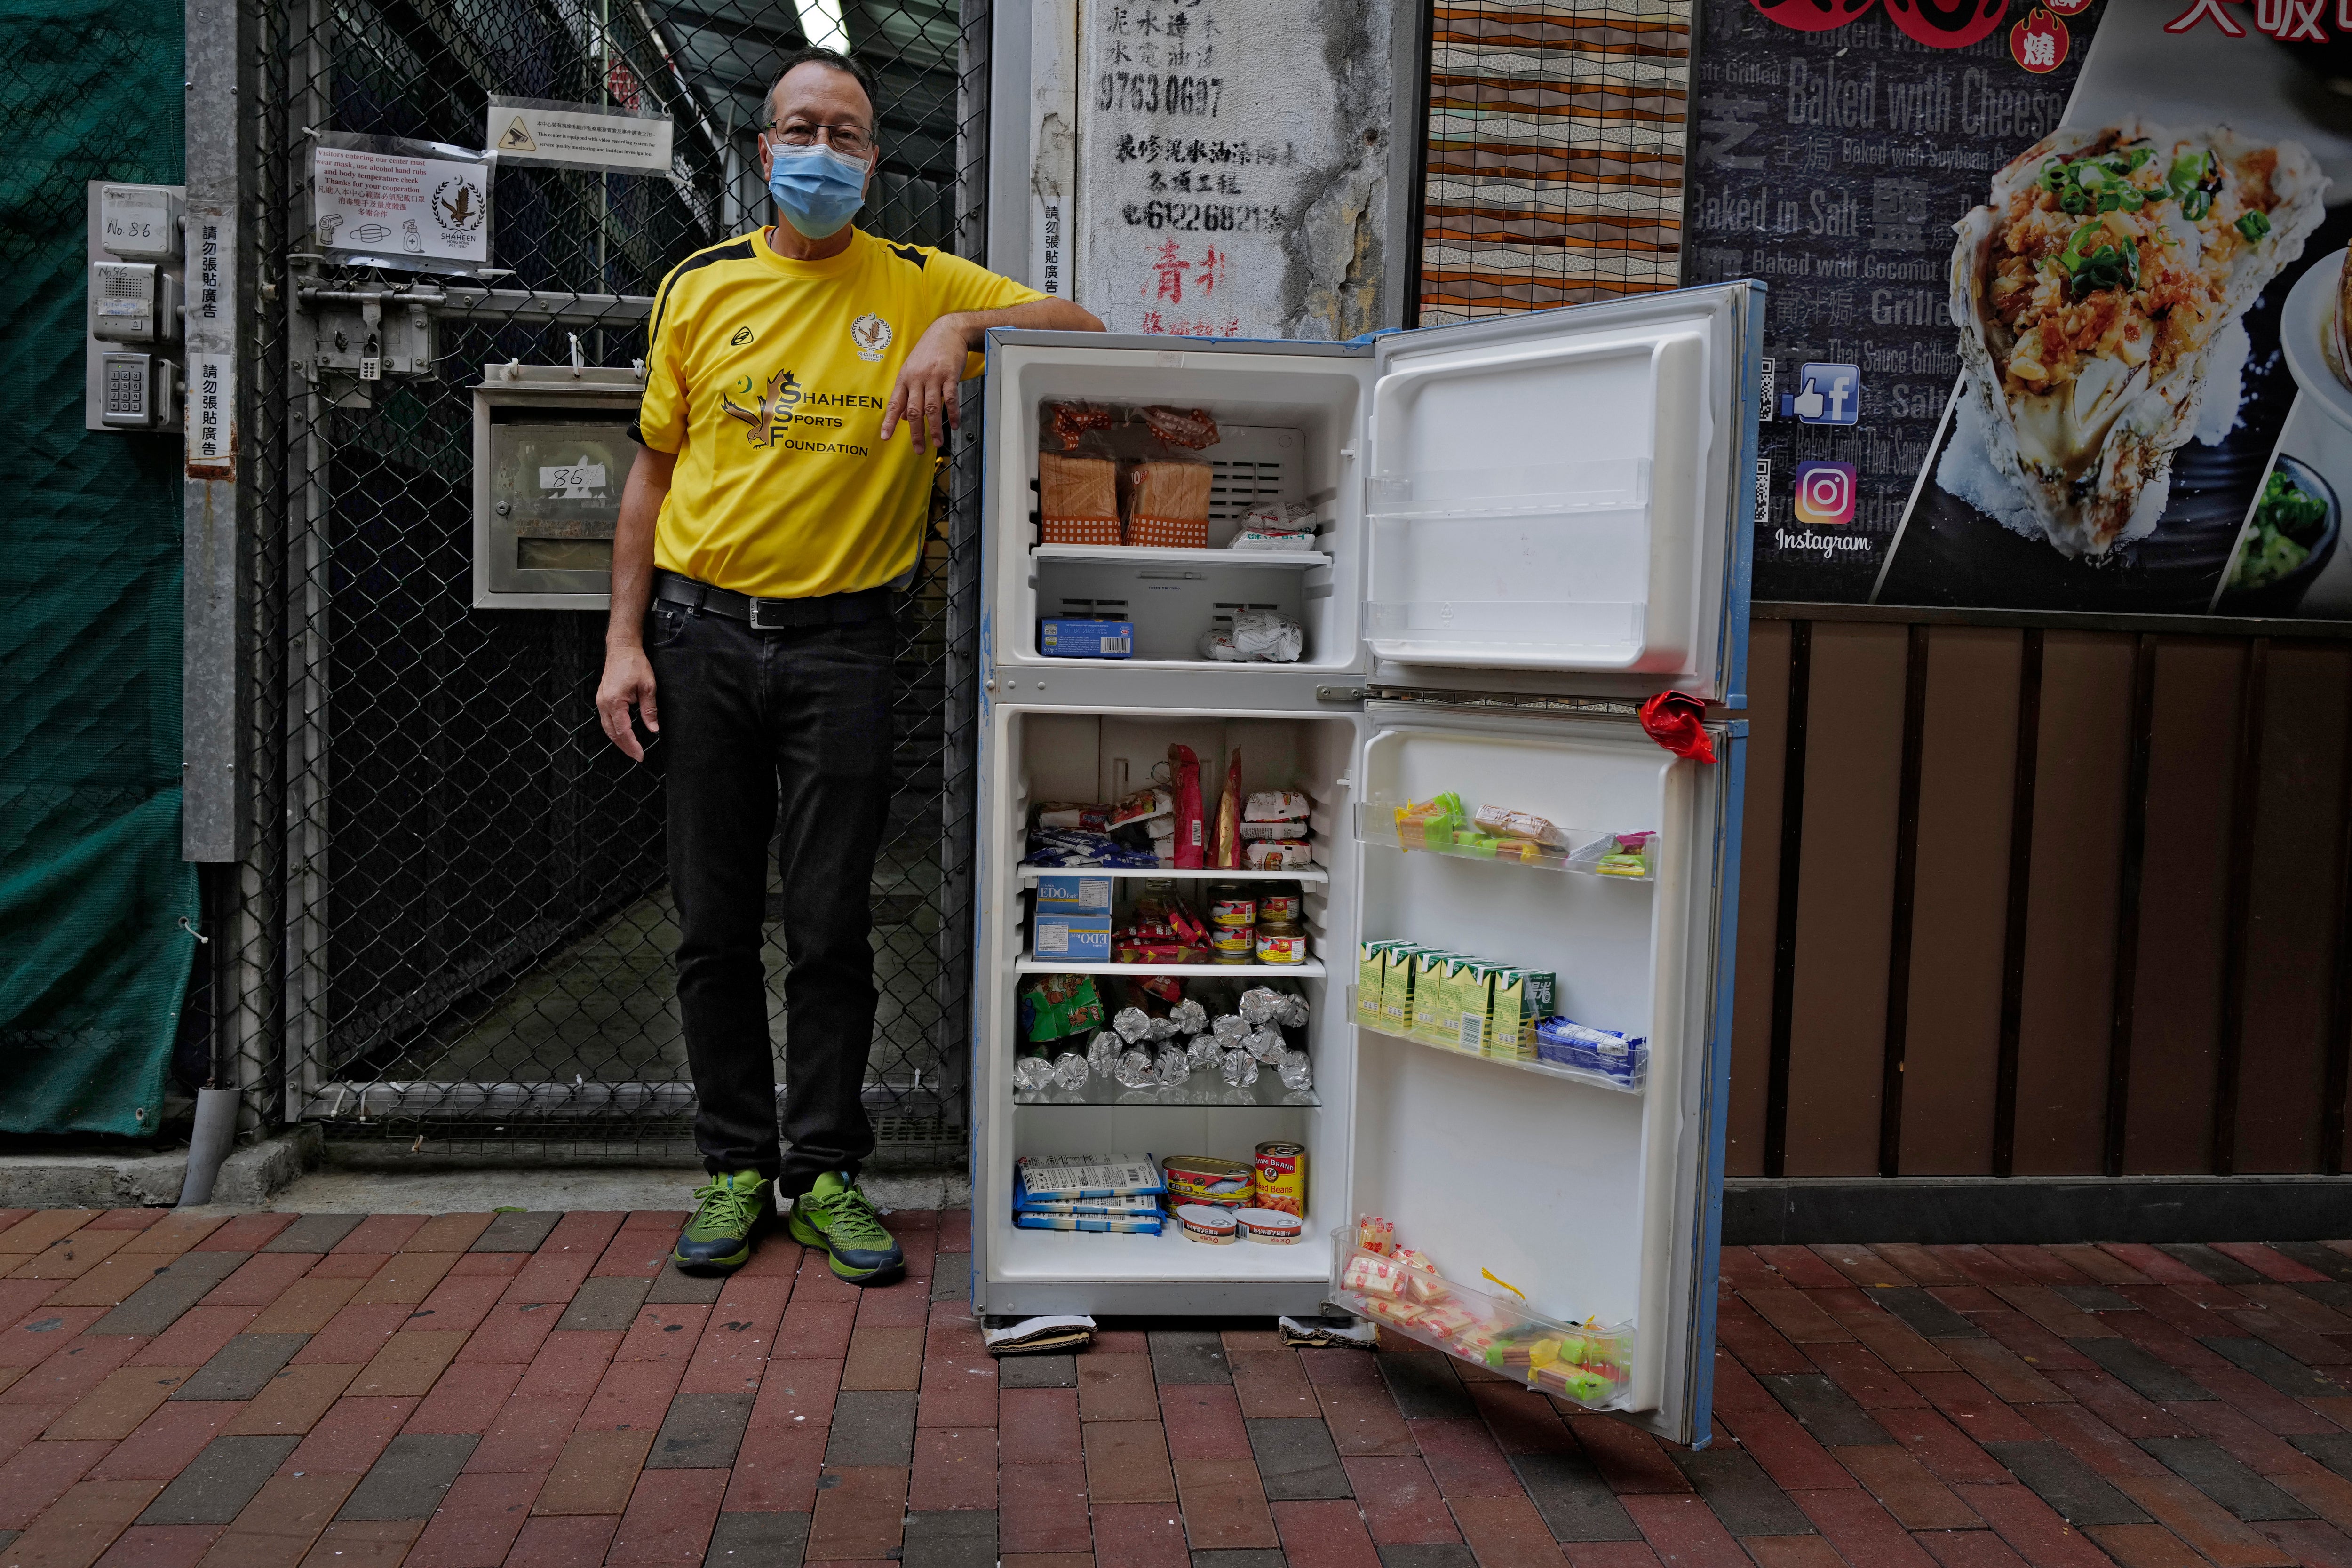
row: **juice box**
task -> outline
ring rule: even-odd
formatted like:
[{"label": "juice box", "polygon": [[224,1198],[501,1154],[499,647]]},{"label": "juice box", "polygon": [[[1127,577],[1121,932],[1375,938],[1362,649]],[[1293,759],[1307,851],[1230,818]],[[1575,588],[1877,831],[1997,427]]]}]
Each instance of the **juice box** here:
[{"label": "juice box", "polygon": [[1449,1007],[1448,997],[1457,966],[1473,962],[1470,954],[1450,952],[1427,952],[1416,958],[1413,980],[1412,1037],[1423,1043],[1447,1048],[1459,1048],[1459,1016]]},{"label": "juice box", "polygon": [[1360,942],[1356,996],[1356,1022],[1360,1026],[1379,1030],[1386,1028],[1383,1007],[1385,978],[1390,951],[1398,944],[1394,941],[1382,939]]},{"label": "juice box", "polygon": [[1560,1012],[1557,973],[1529,969],[1522,971],[1524,994],[1521,1008],[1521,1033],[1518,1047],[1520,1060],[1537,1059],[1537,1026],[1545,1019]]},{"label": "juice box", "polygon": [[1390,1035],[1409,1036],[1412,1018],[1411,994],[1414,958],[1425,949],[1411,942],[1398,941],[1390,946],[1386,960],[1381,994],[1382,1030]]},{"label": "juice box", "polygon": [[1474,958],[1460,964],[1449,974],[1446,994],[1447,1006],[1455,1022],[1457,1048],[1468,1054],[1496,1055],[1496,1037],[1491,1020],[1492,997],[1497,973],[1505,966]]},{"label": "juice box", "polygon": [[1490,1032],[1484,1055],[1525,1060],[1534,1060],[1534,1026],[1543,1015],[1529,1013],[1528,996],[1528,972],[1513,965],[1498,967],[1493,981],[1490,1005]]}]

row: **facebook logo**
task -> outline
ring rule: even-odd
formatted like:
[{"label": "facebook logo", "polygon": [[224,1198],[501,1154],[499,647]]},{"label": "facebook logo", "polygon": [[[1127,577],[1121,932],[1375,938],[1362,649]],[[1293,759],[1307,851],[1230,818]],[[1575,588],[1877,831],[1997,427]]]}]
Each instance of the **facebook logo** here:
[{"label": "facebook logo", "polygon": [[1808,425],[1832,426],[1857,426],[1862,385],[1858,365],[1829,363],[1804,363],[1797,379],[1797,391],[1781,395],[1780,412]]}]

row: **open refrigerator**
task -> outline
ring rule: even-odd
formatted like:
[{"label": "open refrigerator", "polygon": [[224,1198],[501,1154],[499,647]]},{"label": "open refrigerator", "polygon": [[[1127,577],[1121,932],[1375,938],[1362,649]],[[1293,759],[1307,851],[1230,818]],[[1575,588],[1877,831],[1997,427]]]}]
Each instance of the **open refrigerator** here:
[{"label": "open refrigerator", "polygon": [[[1360,1215],[1382,1215],[1470,1301],[1542,1324],[1607,1327],[1618,1381],[1593,1404],[1687,1444],[1708,1431],[1742,770],[1748,567],[1763,288],[1742,282],[1328,344],[996,331],[988,342],[977,808],[972,1298],[979,1312],[1243,1316],[1365,1305],[1342,1284]],[[1192,747],[1210,803],[1237,747],[1244,788],[1307,794],[1318,863],[1297,871],[1102,869],[1087,875],[1201,884],[1277,878],[1300,883],[1310,950],[1304,964],[1215,968],[1217,979],[1287,978],[1307,999],[1311,1091],[1021,1090],[1013,1079],[1020,984],[1038,972],[1135,976],[1150,967],[1039,958],[1031,949],[1037,868],[1023,864],[1034,804],[1110,800],[1142,786],[1172,742]],[[1202,407],[1219,424],[1208,549],[1041,543],[1037,518],[1041,410],[1064,401]],[[1307,1149],[1304,1239],[1297,1246],[1198,1246],[1171,1226],[1157,1237],[1028,1229],[1012,1224],[1016,1157],[1115,1152],[1250,1157],[1276,1139]],[[1359,943],[1379,938],[1432,943],[1556,973],[1559,1013],[1649,1042],[1637,1085],[1424,1043],[1358,1021]],[[1584,876],[1571,853],[1530,863],[1404,848],[1394,808],[1447,791],[1544,816],[1581,847],[1614,831],[1654,832],[1646,877]],[[1296,664],[1212,663],[1195,646],[1203,625],[1240,605],[1277,607],[1306,633]],[[1669,689],[1706,700],[1714,763],[1675,757],[1640,728],[1637,704]],[[1067,613],[1131,620],[1132,658],[1076,660],[1040,653],[1040,619]],[[1223,548],[1254,504],[1311,508],[1317,547],[1268,554]]]}]

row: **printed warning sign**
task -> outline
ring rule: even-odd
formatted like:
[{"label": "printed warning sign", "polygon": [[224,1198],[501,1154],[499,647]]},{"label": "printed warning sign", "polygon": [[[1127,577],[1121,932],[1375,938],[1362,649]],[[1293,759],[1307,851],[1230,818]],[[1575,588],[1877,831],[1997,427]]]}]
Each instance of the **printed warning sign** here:
[{"label": "printed warning sign", "polygon": [[371,264],[428,270],[464,270],[488,260],[488,166],[476,154],[451,148],[471,161],[394,155],[357,147],[330,145],[324,133],[313,152],[313,243],[322,252],[342,258],[346,252],[365,257]]},{"label": "printed warning sign", "polygon": [[614,172],[667,174],[672,166],[673,121],[665,114],[633,112],[622,109],[492,96],[486,112],[484,147],[503,160],[526,164],[610,170]]}]

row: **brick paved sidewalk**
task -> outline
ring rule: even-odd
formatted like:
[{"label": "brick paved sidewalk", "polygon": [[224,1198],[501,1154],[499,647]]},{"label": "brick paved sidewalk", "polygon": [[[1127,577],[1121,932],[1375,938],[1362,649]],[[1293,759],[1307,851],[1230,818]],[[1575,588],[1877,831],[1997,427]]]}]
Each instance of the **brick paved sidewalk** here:
[{"label": "brick paved sidewalk", "polygon": [[678,1214],[182,1216],[152,1211],[2,1211],[0,1238],[0,1568],[498,1568],[499,1564],[746,1568],[894,1561],[923,1568],[1335,1568],[1931,1567],[2352,1563],[2352,1246],[1758,1248],[1726,1253],[1715,1445],[1693,1454],[1427,1353],[1284,1350],[1265,1326],[1114,1330],[1083,1355],[991,1362],[963,1306],[964,1215],[898,1215],[914,1279],[861,1294],[779,1237],[723,1287],[661,1267]]}]

